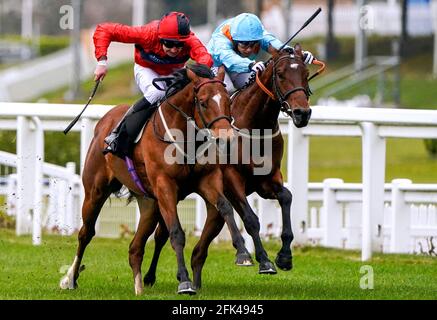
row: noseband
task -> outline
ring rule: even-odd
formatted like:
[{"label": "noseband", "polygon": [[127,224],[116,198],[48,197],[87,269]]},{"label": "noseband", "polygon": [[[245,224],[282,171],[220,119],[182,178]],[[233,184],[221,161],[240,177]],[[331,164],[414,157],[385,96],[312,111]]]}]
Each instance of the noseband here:
[{"label": "noseband", "polygon": [[303,91],[308,99],[311,94],[311,90],[310,92],[309,88],[301,87],[296,87],[284,93],[281,92],[277,83],[277,79],[276,64],[282,60],[287,59],[294,59],[289,55],[285,55],[276,60],[277,61],[273,60],[273,75],[272,77],[274,94],[264,86],[260,80],[259,81],[258,72],[256,75],[256,82],[265,93],[269,95],[269,97],[276,101],[277,100],[282,107],[286,103],[288,106],[287,98],[292,94],[299,91]]}]

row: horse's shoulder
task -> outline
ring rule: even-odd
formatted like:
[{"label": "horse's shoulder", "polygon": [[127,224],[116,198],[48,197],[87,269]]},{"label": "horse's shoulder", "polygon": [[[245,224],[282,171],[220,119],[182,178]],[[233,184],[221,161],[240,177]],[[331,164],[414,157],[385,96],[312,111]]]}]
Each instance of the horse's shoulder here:
[{"label": "horse's shoulder", "polygon": [[119,104],[110,109],[98,122],[96,126],[96,128],[101,126],[104,125],[109,122],[114,122],[112,121],[117,120],[122,117],[122,116],[127,110],[130,106],[131,105],[125,104]]}]

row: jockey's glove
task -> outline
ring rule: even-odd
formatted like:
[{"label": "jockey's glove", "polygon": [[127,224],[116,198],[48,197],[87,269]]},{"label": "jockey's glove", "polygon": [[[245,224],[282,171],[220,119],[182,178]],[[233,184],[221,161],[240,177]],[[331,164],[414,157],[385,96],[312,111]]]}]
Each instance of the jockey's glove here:
[{"label": "jockey's glove", "polygon": [[302,54],[303,52],[303,57],[305,65],[306,64],[311,64],[313,62],[314,58],[313,54],[311,52],[307,51],[303,51]]},{"label": "jockey's glove", "polygon": [[264,62],[260,61],[258,62],[254,62],[249,65],[250,70],[256,72],[261,72],[265,70],[266,68]]},{"label": "jockey's glove", "polygon": [[214,67],[214,66],[210,68],[215,77],[218,75],[218,67]]}]

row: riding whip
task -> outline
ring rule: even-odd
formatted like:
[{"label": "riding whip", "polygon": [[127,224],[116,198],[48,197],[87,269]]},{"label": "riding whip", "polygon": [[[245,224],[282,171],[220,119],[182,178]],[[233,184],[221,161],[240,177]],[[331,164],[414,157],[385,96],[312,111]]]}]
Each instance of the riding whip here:
[{"label": "riding whip", "polygon": [[303,25],[296,33],[292,36],[282,45],[278,51],[281,51],[294,37],[310,23],[311,23],[314,18],[323,10],[319,7],[316,11]]},{"label": "riding whip", "polygon": [[99,80],[97,80],[92,92],[88,100],[88,101],[83,109],[73,120],[67,127],[64,131],[63,131],[65,135],[67,134],[80,118],[83,113],[91,101],[94,96],[101,81]]}]

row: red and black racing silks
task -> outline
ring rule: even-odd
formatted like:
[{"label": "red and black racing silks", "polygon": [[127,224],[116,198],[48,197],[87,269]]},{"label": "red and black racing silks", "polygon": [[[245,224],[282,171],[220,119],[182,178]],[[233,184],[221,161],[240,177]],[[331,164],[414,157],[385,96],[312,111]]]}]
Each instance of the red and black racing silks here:
[{"label": "red and black racing silks", "polygon": [[135,62],[144,67],[152,69],[160,75],[167,75],[171,73],[176,69],[182,68],[189,57],[198,63],[205,64],[211,67],[213,63],[212,58],[205,47],[192,31],[188,37],[184,38],[185,45],[177,56],[173,58],[166,55],[162,47],[158,33],[159,19],[142,26],[130,26],[117,23],[104,23],[97,25],[93,38],[95,47],[95,56],[98,61],[101,56],[107,56],[108,47],[112,41],[135,44]]}]

